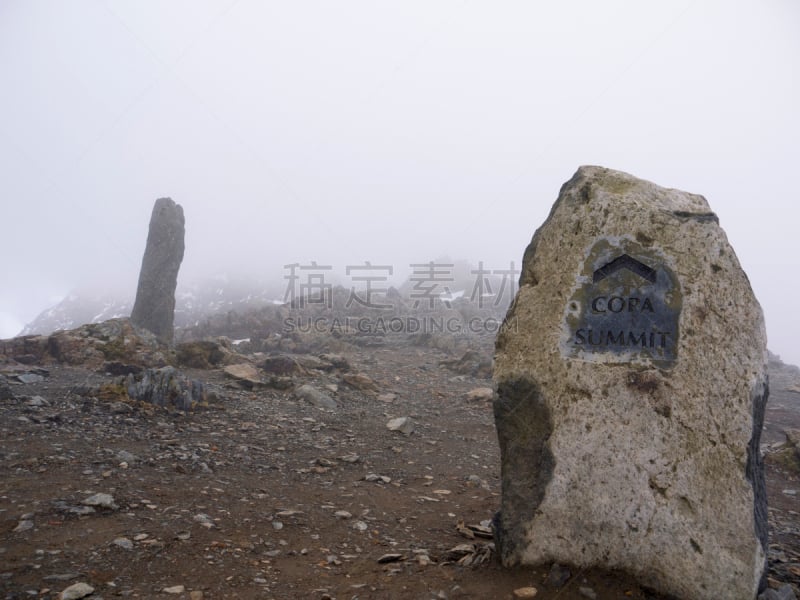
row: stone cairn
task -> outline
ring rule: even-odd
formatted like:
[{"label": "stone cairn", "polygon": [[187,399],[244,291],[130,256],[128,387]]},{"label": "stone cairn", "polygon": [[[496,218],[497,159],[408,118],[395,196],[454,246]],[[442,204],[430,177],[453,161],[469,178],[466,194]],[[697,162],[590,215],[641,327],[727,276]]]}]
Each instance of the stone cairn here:
[{"label": "stone cairn", "polygon": [[152,212],[145,252],[143,257],[134,306],[131,315],[131,321],[136,325],[151,331],[164,343],[172,344],[174,332],[175,291],[178,273],[184,254],[184,245],[185,221],[182,207],[169,198],[161,198],[156,201]]},{"label": "stone cairn", "polygon": [[494,411],[501,454],[502,507],[494,522],[499,557],[505,566],[557,563],[626,571],[657,592],[688,600],[753,600],[765,583],[767,536],[766,492],[759,442],[768,390],[766,338],[762,311],[716,217],[703,197],[657,186],[624,173],[598,167],[581,167],[562,190],[546,222],[537,230],[524,255],[520,289],[497,338],[494,376],[497,387]]}]

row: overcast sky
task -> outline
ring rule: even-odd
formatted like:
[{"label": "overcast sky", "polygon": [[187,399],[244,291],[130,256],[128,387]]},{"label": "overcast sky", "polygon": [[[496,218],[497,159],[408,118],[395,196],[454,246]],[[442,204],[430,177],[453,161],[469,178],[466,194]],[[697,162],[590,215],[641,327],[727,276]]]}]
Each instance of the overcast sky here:
[{"label": "overcast sky", "polygon": [[180,280],[212,272],[247,272],[280,280],[285,263],[316,261],[342,271],[350,264],[393,264],[399,273],[411,263],[447,255],[503,269],[520,258],[534,231],[546,217],[562,183],[582,164],[598,164],[705,196],[719,216],[765,310],[772,351],[800,364],[798,217],[800,200],[796,178],[800,162],[800,5],[796,0],[487,2],[483,1],[284,1],[0,0],[0,189],[2,193],[2,286],[0,290],[0,338],[14,335],[40,311],[78,285],[120,286],[133,293],[154,199],[167,195],[185,207],[188,245]]}]

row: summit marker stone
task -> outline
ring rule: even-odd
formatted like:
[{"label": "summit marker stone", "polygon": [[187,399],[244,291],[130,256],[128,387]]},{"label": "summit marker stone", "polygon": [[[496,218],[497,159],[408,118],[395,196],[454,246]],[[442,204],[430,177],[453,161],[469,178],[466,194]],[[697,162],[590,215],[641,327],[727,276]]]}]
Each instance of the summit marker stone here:
[{"label": "summit marker stone", "polygon": [[147,241],[140,272],[135,302],[131,315],[131,321],[136,325],[151,331],[163,342],[172,343],[174,332],[175,291],[178,273],[184,254],[185,221],[182,207],[169,198],[161,198],[156,201],[152,212]]},{"label": "summit marker stone", "polygon": [[504,566],[556,563],[627,571],[649,588],[685,600],[753,600],[765,582],[767,538],[766,492],[759,442],[768,391],[766,337],[762,311],[714,213],[702,196],[657,186],[627,174],[600,167],[581,167],[562,190],[545,223],[538,229],[524,254],[520,288],[497,338],[494,373],[497,388],[494,411],[501,456],[502,498],[494,529],[499,554]]}]

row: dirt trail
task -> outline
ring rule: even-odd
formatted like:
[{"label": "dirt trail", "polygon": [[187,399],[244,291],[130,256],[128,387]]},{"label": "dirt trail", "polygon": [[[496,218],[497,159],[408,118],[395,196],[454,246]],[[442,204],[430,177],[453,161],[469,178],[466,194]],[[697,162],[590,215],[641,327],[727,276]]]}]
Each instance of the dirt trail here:
[{"label": "dirt trail", "polygon": [[[491,384],[488,380],[457,374],[438,364],[449,356],[435,349],[401,343],[390,347],[356,348],[347,355],[353,373],[366,373],[378,391],[359,390],[342,381],[342,373],[314,371],[302,380],[331,395],[339,407],[325,411],[293,397],[291,392],[267,388],[244,390],[218,371],[187,371],[189,376],[203,380],[221,399],[204,409],[187,414],[132,402],[99,399],[86,391],[113,378],[85,370],[54,366],[42,382],[11,386],[16,398],[0,401],[0,590],[5,598],[53,598],[72,583],[85,582],[95,588],[90,598],[399,598],[513,598],[514,589],[535,585],[540,599],[656,599],[627,577],[602,572],[574,572],[560,589],[548,584],[549,568],[502,570],[491,557],[488,540],[479,535],[499,505],[499,460],[490,402],[466,399],[468,391]],[[775,446],[767,457],[774,581],[800,583],[800,506],[790,490],[800,491],[797,474]],[[777,443],[784,426],[800,427],[800,392],[786,391],[800,379],[784,372],[774,380],[766,442]],[[386,429],[388,420],[408,416],[414,429],[409,435]],[[88,506],[83,502],[98,492],[112,496],[113,507]]]}]

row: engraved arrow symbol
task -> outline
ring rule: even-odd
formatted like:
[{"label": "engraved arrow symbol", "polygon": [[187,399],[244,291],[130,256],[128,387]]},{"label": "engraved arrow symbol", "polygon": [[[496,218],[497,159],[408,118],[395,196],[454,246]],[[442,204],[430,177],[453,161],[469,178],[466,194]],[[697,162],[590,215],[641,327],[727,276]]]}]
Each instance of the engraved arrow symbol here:
[{"label": "engraved arrow symbol", "polygon": [[596,283],[622,269],[626,269],[655,284],[657,275],[654,269],[637,260],[626,254],[625,253],[593,272],[593,282]]}]

